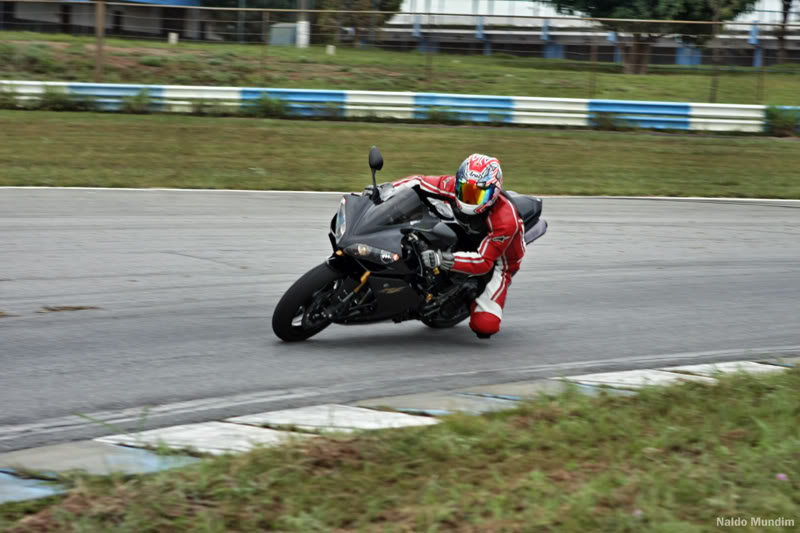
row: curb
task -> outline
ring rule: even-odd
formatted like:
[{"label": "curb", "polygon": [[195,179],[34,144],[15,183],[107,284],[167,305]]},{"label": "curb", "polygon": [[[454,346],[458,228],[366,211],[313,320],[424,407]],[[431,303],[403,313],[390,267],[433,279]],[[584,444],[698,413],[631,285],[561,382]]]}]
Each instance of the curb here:
[{"label": "curb", "polygon": [[[587,395],[609,394],[630,396],[645,387],[691,382],[715,384],[717,375],[741,372],[752,374],[778,373],[800,365],[800,356],[795,358],[714,363],[588,374],[475,387],[450,391],[367,399],[348,405],[326,404],[229,418],[225,420],[175,426],[140,432],[106,436],[88,441],[80,441],[0,454],[0,503],[35,499],[63,493],[67,489],[55,483],[60,473],[78,470],[97,475],[121,474],[142,474],[183,467],[201,460],[196,454],[219,455],[246,452],[260,446],[275,446],[313,438],[323,434],[431,425],[439,423],[438,417],[457,413],[476,414],[513,409],[521,401],[543,395],[555,395],[571,387]],[[168,454],[155,452],[153,448],[178,452]]]}]

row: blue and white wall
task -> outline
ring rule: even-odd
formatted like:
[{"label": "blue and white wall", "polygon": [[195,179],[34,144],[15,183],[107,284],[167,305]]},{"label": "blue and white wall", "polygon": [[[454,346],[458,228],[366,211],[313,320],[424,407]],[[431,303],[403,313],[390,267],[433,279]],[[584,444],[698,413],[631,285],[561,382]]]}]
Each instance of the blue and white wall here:
[{"label": "blue and white wall", "polygon": [[23,100],[34,100],[47,90],[63,90],[69,94],[93,97],[102,109],[110,111],[119,110],[125,98],[135,97],[145,89],[151,99],[153,110],[168,112],[191,112],[196,101],[239,109],[246,108],[263,96],[284,101],[293,113],[302,116],[337,117],[348,118],[373,117],[423,121],[433,113],[445,112],[464,122],[580,127],[589,127],[599,113],[609,113],[633,126],[653,129],[763,132],[766,106],[751,105],[687,103],[523,97],[432,93],[320,90],[261,88],[180,86],[13,81],[0,81],[0,90],[13,91]]}]

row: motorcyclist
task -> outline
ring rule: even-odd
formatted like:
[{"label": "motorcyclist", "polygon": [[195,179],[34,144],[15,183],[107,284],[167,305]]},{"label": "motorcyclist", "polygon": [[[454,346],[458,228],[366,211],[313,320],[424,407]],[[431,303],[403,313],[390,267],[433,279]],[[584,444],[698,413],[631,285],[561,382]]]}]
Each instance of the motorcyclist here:
[{"label": "motorcyclist", "polygon": [[424,266],[430,269],[437,268],[472,275],[483,275],[494,269],[493,274],[485,289],[472,304],[469,327],[481,338],[488,338],[499,331],[508,289],[513,275],[518,271],[525,253],[524,227],[523,222],[511,201],[501,193],[503,176],[499,161],[495,157],[479,154],[472,154],[462,162],[455,176],[410,176],[392,183],[396,187],[415,187],[424,194],[447,201],[451,204],[456,219],[477,243],[476,251],[452,253],[440,250],[426,250],[420,255]]}]

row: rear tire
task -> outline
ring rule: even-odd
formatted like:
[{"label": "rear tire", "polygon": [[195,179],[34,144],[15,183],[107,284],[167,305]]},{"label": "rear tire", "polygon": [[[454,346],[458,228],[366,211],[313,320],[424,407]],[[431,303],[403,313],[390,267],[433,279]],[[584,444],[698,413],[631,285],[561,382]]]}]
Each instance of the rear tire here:
[{"label": "rear tire", "polygon": [[274,311],[272,319],[272,327],[275,334],[285,342],[296,342],[305,340],[320,332],[330,325],[331,321],[321,315],[321,311],[327,304],[336,287],[336,282],[344,278],[344,274],[333,269],[327,264],[323,263],[309,271],[295,282],[286,292],[278,303]]}]

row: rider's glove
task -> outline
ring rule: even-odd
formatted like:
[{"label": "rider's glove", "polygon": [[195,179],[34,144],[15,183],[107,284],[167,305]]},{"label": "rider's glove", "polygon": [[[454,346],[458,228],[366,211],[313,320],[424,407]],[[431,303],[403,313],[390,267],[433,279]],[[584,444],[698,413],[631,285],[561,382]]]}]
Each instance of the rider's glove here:
[{"label": "rider's glove", "polygon": [[425,250],[420,255],[424,267],[431,269],[440,268],[446,270],[450,270],[454,265],[454,257],[452,253],[446,252],[439,250]]}]

